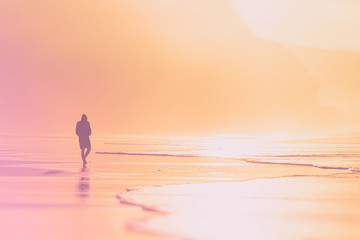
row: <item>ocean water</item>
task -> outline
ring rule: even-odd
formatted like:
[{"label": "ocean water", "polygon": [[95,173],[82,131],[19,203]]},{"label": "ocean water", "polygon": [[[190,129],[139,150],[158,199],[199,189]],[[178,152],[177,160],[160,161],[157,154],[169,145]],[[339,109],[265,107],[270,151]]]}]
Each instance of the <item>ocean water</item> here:
[{"label": "ocean water", "polygon": [[310,165],[314,167],[348,169],[352,171],[360,171],[360,137],[332,137],[292,139],[283,139],[278,137],[274,138],[257,136],[258,137],[246,136],[221,136],[170,138],[172,137],[156,138],[147,137],[141,138],[129,138],[109,140],[105,141],[108,149],[101,151],[97,151],[98,154],[139,155],[165,157],[173,156],[184,157],[202,157],[247,160],[250,162],[262,163]]}]

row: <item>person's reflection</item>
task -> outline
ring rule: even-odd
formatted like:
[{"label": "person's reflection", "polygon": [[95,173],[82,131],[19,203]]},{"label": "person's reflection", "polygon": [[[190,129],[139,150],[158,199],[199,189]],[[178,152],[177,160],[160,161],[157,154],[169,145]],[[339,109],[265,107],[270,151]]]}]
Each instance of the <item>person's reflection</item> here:
[{"label": "person's reflection", "polygon": [[81,198],[85,198],[89,197],[89,191],[90,187],[89,178],[88,170],[84,164],[84,167],[81,169],[79,183],[77,189],[78,193],[78,197]]}]

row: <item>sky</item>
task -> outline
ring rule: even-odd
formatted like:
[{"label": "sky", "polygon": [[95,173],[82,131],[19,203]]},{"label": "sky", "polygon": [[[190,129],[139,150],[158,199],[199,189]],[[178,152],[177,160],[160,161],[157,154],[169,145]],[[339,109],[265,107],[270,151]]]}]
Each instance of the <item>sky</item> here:
[{"label": "sky", "polygon": [[318,132],[326,133],[356,131],[360,130],[360,34],[358,30],[360,26],[360,3],[354,0],[315,0],[311,1],[259,0],[149,0],[94,0],[90,1],[80,0],[45,1],[3,0],[0,5],[0,134],[9,134],[73,136],[76,123],[83,113],[87,114],[95,136],[199,134],[294,134]]}]

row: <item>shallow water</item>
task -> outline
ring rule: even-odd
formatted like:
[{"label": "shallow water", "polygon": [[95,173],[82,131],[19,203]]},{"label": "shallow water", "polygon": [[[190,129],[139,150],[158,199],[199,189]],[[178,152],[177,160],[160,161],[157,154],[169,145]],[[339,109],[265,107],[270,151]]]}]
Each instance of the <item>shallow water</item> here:
[{"label": "shallow water", "polygon": [[[130,138],[120,140],[104,141],[108,148],[104,151],[98,151],[99,154],[138,155],[143,155],[163,157],[167,157],[172,156],[177,157],[213,157],[233,159],[248,160],[255,162],[274,163],[283,163],[305,165],[311,165],[320,167],[337,168],[346,168],[360,172],[360,136],[357,143],[353,138],[329,138],[293,140],[293,139],[282,140],[278,138],[230,136],[212,136],[214,137],[172,138],[150,138],[134,139]],[[137,142],[142,140],[142,143]]]}]

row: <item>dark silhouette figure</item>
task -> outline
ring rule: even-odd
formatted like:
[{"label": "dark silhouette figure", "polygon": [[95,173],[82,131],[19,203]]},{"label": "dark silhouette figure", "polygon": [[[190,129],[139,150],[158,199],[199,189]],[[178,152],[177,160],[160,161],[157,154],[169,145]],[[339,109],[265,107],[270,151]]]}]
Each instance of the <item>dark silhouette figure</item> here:
[{"label": "dark silhouette figure", "polygon": [[[83,113],[81,120],[82,121],[77,122],[76,129],[76,133],[78,137],[79,135],[79,141],[81,152],[81,154],[84,166],[87,164],[86,158],[89,154],[91,150],[91,145],[89,136],[91,135],[91,131],[90,124],[87,120],[87,116],[84,114]],[[85,151],[86,148],[86,153]]]}]

